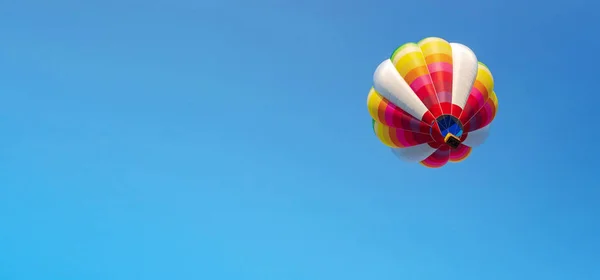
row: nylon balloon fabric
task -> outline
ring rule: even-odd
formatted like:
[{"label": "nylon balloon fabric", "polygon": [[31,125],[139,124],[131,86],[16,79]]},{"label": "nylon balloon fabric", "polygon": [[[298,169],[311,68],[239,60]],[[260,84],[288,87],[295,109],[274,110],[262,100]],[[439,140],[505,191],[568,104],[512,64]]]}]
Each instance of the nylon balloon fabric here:
[{"label": "nylon balloon fabric", "polygon": [[431,37],[416,43],[407,43],[396,49],[389,59],[384,60],[375,70],[372,87],[367,98],[367,107],[372,119],[374,133],[381,142],[392,149],[393,153],[402,160],[418,162],[427,167],[438,168],[450,162],[459,162],[465,160],[471,153],[473,148],[483,143],[489,135],[489,127],[496,116],[498,101],[494,88],[494,82],[492,74],[486,65],[478,61],[476,56],[470,48],[458,43],[450,43],[441,38]]}]

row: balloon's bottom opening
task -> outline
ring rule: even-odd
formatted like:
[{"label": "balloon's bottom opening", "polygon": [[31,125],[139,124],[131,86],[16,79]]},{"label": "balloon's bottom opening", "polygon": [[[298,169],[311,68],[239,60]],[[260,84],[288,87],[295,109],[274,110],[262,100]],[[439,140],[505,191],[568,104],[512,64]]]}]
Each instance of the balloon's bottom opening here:
[{"label": "balloon's bottom opening", "polygon": [[451,115],[442,115],[437,118],[436,121],[446,144],[453,149],[458,148],[461,144],[461,137],[463,134],[463,126],[460,120],[455,117]]}]

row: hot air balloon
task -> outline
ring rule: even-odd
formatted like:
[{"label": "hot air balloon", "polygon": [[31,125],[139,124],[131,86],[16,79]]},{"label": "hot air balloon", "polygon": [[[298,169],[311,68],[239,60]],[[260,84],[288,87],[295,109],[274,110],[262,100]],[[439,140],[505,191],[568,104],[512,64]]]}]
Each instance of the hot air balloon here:
[{"label": "hot air balloon", "polygon": [[391,148],[393,153],[401,159],[420,163],[426,167],[435,168],[442,167],[448,162],[460,162],[469,156],[473,148],[483,143],[489,135],[489,127],[497,112],[498,102],[494,89],[493,77],[487,66],[478,61],[473,51],[466,46],[458,43],[450,43],[441,38],[431,37],[416,43],[407,43],[396,49],[391,56],[380,64],[375,71],[372,86],[367,99],[367,107],[372,118],[373,130],[381,142]]}]

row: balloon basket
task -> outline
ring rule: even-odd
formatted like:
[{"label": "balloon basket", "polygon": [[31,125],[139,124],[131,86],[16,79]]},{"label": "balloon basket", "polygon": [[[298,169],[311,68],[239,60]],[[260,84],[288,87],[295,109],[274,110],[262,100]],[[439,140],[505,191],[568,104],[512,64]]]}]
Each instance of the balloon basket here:
[{"label": "balloon basket", "polygon": [[453,149],[455,149],[459,147],[461,143],[460,139],[454,135],[450,133],[448,133],[445,137],[445,143]]}]

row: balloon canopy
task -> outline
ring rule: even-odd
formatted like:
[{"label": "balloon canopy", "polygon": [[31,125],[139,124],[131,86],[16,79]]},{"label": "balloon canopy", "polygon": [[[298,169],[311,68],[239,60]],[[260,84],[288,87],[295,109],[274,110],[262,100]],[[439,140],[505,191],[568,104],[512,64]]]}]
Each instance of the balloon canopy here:
[{"label": "balloon canopy", "polygon": [[417,43],[407,43],[396,49],[391,56],[380,64],[375,71],[372,88],[367,97],[367,108],[373,120],[373,130],[382,143],[392,148],[393,153],[402,160],[419,162],[425,166],[433,168],[444,166],[448,162],[459,162],[467,158],[471,152],[472,148],[483,143],[489,134],[489,126],[497,112],[498,102],[494,89],[494,82],[491,72],[483,63],[479,62],[471,49],[459,43],[450,43],[441,38],[429,37]]}]

